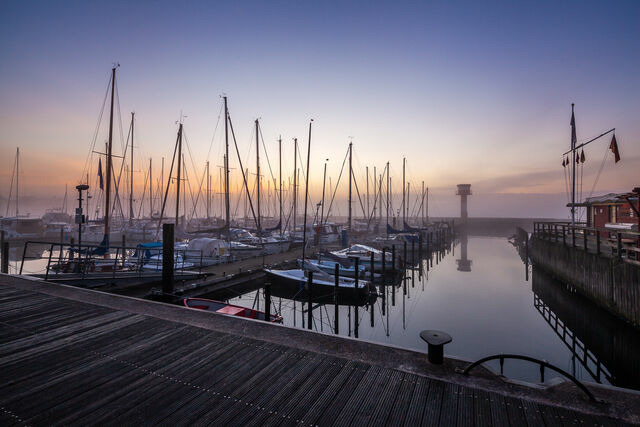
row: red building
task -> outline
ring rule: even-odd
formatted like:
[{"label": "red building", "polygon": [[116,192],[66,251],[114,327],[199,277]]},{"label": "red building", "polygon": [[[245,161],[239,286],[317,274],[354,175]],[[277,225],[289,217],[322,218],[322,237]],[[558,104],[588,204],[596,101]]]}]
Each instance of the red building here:
[{"label": "red building", "polygon": [[637,232],[640,226],[640,207],[638,193],[636,188],[633,193],[610,193],[605,195],[587,198],[580,206],[585,207],[587,214],[587,227],[604,228],[620,231],[632,231]]}]

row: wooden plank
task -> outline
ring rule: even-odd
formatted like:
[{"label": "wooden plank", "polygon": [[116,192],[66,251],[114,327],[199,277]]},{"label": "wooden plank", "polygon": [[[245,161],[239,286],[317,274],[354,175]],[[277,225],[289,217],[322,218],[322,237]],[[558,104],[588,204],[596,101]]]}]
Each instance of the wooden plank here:
[{"label": "wooden plank", "polygon": [[458,404],[461,392],[461,386],[450,383],[445,383],[439,423],[442,425],[454,425],[457,423],[458,413]]},{"label": "wooden plank", "polygon": [[529,426],[533,426],[544,425],[544,420],[541,412],[538,407],[538,405],[530,401],[525,400],[521,400],[522,405],[524,414],[526,421]]},{"label": "wooden plank", "polygon": [[312,405],[304,410],[302,414],[298,416],[303,424],[317,424],[317,420],[322,416],[327,408],[343,388],[352,375],[360,376],[364,375],[363,370],[359,368],[360,364],[353,361],[349,361],[338,365],[340,370],[325,389],[318,395]]},{"label": "wooden plank", "polygon": [[[407,375],[399,371],[393,370],[387,383],[375,406],[374,412],[371,415],[366,421],[368,425],[387,425],[387,420],[390,416],[395,405],[394,404],[397,399],[400,387],[404,384],[404,380]],[[395,421],[390,422],[394,423]]]},{"label": "wooden plank", "polygon": [[409,410],[411,398],[413,394],[416,383],[416,379],[414,375],[405,374],[402,379],[400,386],[398,390],[390,412],[384,419],[384,423],[395,425],[401,425],[405,423],[404,421]]},{"label": "wooden plank", "polygon": [[504,399],[506,406],[508,418],[511,425],[526,425],[526,418],[524,412],[523,405],[520,399],[512,398],[514,397],[505,396]]},{"label": "wooden plank", "polygon": [[357,364],[353,369],[346,382],[344,382],[338,392],[330,396],[331,400],[324,408],[317,421],[311,421],[309,424],[328,425],[333,423],[342,409],[345,405],[348,399],[353,393],[353,391],[358,385],[368,371],[369,366],[362,364]]},{"label": "wooden plank", "polygon": [[376,376],[372,387],[364,391],[364,397],[358,409],[349,424],[362,425],[370,425],[376,414],[376,407],[385,413],[385,417],[389,412],[393,403],[390,399],[390,395],[385,394],[387,388],[392,388],[394,385],[389,385],[392,380],[399,386],[398,377],[401,377],[401,373],[397,371],[388,369],[384,369]]},{"label": "wooden plank", "polygon": [[474,406],[475,408],[475,398],[473,393],[473,389],[466,387],[460,387],[460,397],[458,400],[458,406],[457,413],[458,411],[457,422],[458,426],[476,426]]},{"label": "wooden plank", "polygon": [[510,426],[509,418],[507,414],[507,406],[503,396],[499,394],[495,393],[490,393],[490,403],[492,422],[493,426]]},{"label": "wooden plank", "polygon": [[348,397],[345,404],[332,422],[333,425],[341,426],[342,425],[349,425],[349,424],[362,404],[369,394],[369,391],[376,388],[380,384],[382,376],[383,369],[377,366],[370,366],[362,379],[357,385],[357,386],[349,390]]},{"label": "wooden plank", "polygon": [[[422,418],[419,418],[416,410],[416,415],[411,418],[407,418],[406,424],[415,423],[412,425],[418,425],[418,424],[427,426],[434,425],[438,425],[441,411],[444,393],[445,383],[439,380],[426,380],[420,381],[420,377],[416,381],[416,388],[414,391],[414,399],[416,399],[417,403],[422,400],[426,403],[422,414]],[[416,406],[412,404],[410,407],[410,412]],[[426,398],[423,397],[426,392]]]},{"label": "wooden plank", "polygon": [[474,400],[474,405],[475,421],[478,426],[491,426],[492,424],[491,412],[490,395],[488,392],[481,390],[476,389],[473,391],[475,402]]}]

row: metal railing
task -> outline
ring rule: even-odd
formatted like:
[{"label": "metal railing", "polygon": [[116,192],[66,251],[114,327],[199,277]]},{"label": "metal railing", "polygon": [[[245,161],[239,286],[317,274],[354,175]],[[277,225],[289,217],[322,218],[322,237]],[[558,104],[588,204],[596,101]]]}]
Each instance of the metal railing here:
[{"label": "metal railing", "polygon": [[[80,247],[76,244],[36,241],[26,241],[24,245],[19,274],[23,273],[25,261],[47,258],[47,262],[44,271],[45,281],[52,275],[71,273],[79,274],[83,279],[87,274],[96,272],[111,273],[115,279],[117,273],[136,273],[140,276],[145,272],[161,272],[163,251],[161,247],[156,248],[112,246],[106,254],[98,254],[94,252],[101,247],[95,244],[84,244]],[[175,268],[179,270],[197,270],[201,272],[203,267],[222,262],[221,257],[208,257],[204,255],[202,250],[174,249]],[[30,246],[46,246],[44,253],[49,252],[44,256],[27,256]]]},{"label": "metal railing", "polygon": [[538,364],[540,367],[540,381],[544,383],[545,368],[548,368],[562,375],[570,380],[589,397],[592,402],[602,403],[602,401],[595,398],[591,391],[586,388],[586,386],[572,375],[565,371],[543,360],[541,360],[531,357],[522,355],[510,354],[499,354],[482,358],[468,365],[464,370],[457,368],[456,372],[466,375],[474,368],[488,361],[495,360],[500,360],[500,375],[503,375],[504,359],[510,359],[523,360]]},{"label": "metal railing", "polygon": [[534,222],[534,228],[533,235],[538,238],[545,240],[563,244],[565,246],[579,248],[585,251],[599,255],[605,255],[629,261],[637,262],[640,258],[640,233],[635,231],[619,230],[604,228],[588,227],[585,225],[579,225],[573,226],[569,223],[559,222]]}]

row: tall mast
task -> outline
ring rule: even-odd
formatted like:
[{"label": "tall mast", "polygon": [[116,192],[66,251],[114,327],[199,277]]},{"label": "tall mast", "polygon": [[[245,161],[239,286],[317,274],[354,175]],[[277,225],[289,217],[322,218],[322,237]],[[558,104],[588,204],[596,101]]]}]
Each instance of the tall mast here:
[{"label": "tall mast", "polygon": [[366,213],[367,219],[369,216],[370,207],[369,190],[369,169],[367,165],[366,167],[366,202],[367,206]]},{"label": "tall mast", "polygon": [[209,162],[207,159],[206,166],[206,175],[207,179],[206,190],[206,218],[209,219],[210,217],[210,183],[211,179],[209,169]]},{"label": "tall mast", "polygon": [[[407,190],[406,194],[407,204],[408,205],[406,211],[407,212],[409,213],[409,217],[411,215],[410,206],[411,208],[410,201],[410,182],[406,184],[407,186]],[[405,218],[403,225],[403,229],[404,227],[404,223],[406,223],[406,219]]]},{"label": "tall mast", "polygon": [[229,230],[230,228],[230,207],[229,192],[230,188],[229,177],[229,150],[228,127],[228,116],[229,118],[228,109],[227,98],[228,97],[224,96],[225,122],[225,155],[224,159],[225,191],[225,218],[227,231],[227,235],[230,236]]},{"label": "tall mast", "polygon": [[20,216],[19,215],[19,147],[17,147],[16,150],[16,217]]},{"label": "tall mast", "polygon": [[294,192],[293,199],[293,230],[295,231],[296,227],[297,205],[297,148],[297,138],[294,138],[294,179],[293,188]]},{"label": "tall mast", "polygon": [[112,69],[111,86],[111,98],[110,109],[109,132],[107,148],[106,183],[105,199],[104,222],[104,242],[106,247],[108,247],[109,233],[110,232],[109,225],[109,221],[111,190],[112,164],[112,150],[114,103],[114,93],[116,73],[116,69],[115,65]]},{"label": "tall mast", "polygon": [[426,211],[426,218],[427,224],[429,221],[429,213],[428,209],[429,197],[429,189],[427,186],[426,191],[426,207],[425,205]]},{"label": "tall mast", "polygon": [[150,209],[149,218],[152,218],[153,214],[153,190],[152,169],[152,158],[150,158],[149,161],[149,191]]},{"label": "tall mast", "polygon": [[406,222],[406,201],[405,203],[406,195],[406,185],[405,176],[406,162],[406,158],[403,158],[403,197],[402,201],[403,215],[403,223]]},{"label": "tall mast", "polygon": [[302,258],[303,266],[305,260],[306,238],[306,224],[307,214],[308,196],[309,190],[308,190],[310,170],[310,155],[311,135],[312,125],[313,119],[310,120],[309,126],[308,143],[307,160],[305,192],[304,216],[303,231],[303,239]]},{"label": "tall mast", "polygon": [[256,163],[257,171],[256,175],[257,197],[257,215],[256,219],[257,225],[258,235],[261,239],[262,236],[261,223],[260,194],[260,175],[259,144],[259,122],[257,118],[255,121],[256,145]]},{"label": "tall mast", "polygon": [[134,168],[133,161],[134,139],[134,117],[135,113],[133,111],[131,114],[131,148],[130,171],[130,183],[129,206],[129,219],[131,224],[134,216],[133,199],[133,186],[134,188],[133,180],[134,182],[133,173]]},{"label": "tall mast", "polygon": [[379,198],[378,219],[378,224],[380,224],[382,219],[382,182],[383,174],[380,174],[379,179],[379,184],[378,188]]},{"label": "tall mast", "polygon": [[349,144],[349,180],[348,203],[348,229],[350,233],[352,229],[352,141]]},{"label": "tall mast", "polygon": [[575,206],[576,174],[576,166],[575,149],[575,145],[577,141],[575,120],[574,113],[574,102],[571,105],[572,110],[571,125],[572,130],[571,137],[571,154],[572,176],[572,182],[571,205],[571,216],[572,226],[575,226]]},{"label": "tall mast", "polygon": [[[387,199],[386,206],[386,225],[388,226],[389,224],[389,215],[390,199],[389,201],[390,193],[390,181],[389,166],[389,162],[387,162],[386,169],[387,178],[386,193],[386,201]],[[388,235],[388,227],[386,229]]]},{"label": "tall mast", "polygon": [[374,202],[372,210],[372,216],[370,212],[370,216],[375,222],[377,205],[379,202],[378,196],[377,179],[377,175],[376,166],[374,166],[373,174],[372,179],[372,184],[374,188],[374,197],[373,195]]},{"label": "tall mast", "polygon": [[324,166],[323,180],[322,199],[321,210],[320,225],[323,225],[324,219],[324,215],[325,197],[325,193],[326,173],[328,159],[326,159]]},{"label": "tall mast", "polygon": [[421,196],[422,194],[421,209],[421,218],[422,226],[424,226],[425,220],[424,210],[425,210],[424,202],[425,196],[425,188],[424,181],[422,181],[422,189]]},{"label": "tall mast", "polygon": [[182,155],[182,137],[183,125],[184,124],[180,123],[178,133],[178,145],[177,168],[177,176],[176,199],[175,222],[176,229],[179,225],[179,217],[180,195],[181,177]]},{"label": "tall mast", "polygon": [[279,138],[279,193],[279,216],[280,232],[281,236],[283,231],[282,226],[282,157],[281,153],[282,145],[282,140],[280,136]]}]

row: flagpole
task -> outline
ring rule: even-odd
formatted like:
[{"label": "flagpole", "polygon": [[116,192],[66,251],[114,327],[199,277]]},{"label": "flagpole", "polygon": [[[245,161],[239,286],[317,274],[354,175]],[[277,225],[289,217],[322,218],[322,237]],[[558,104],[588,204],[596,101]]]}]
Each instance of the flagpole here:
[{"label": "flagpole", "polygon": [[574,107],[574,103],[571,104],[572,110],[572,116],[571,123],[572,127],[571,142],[571,154],[572,176],[572,184],[571,215],[572,227],[575,226],[575,182],[576,166],[575,155],[576,133],[575,126]]}]

